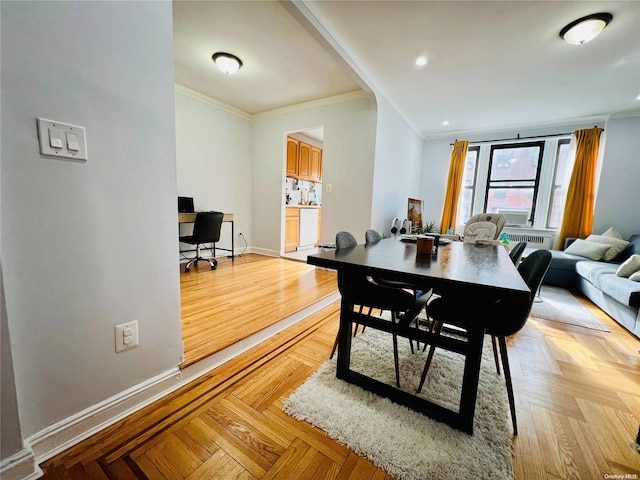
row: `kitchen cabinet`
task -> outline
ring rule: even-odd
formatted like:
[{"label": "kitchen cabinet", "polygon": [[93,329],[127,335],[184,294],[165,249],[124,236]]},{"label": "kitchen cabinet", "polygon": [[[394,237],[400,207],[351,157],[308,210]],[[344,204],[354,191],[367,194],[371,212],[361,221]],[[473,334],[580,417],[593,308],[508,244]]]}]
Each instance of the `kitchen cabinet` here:
[{"label": "kitchen cabinet", "polygon": [[318,182],[322,182],[322,149],[291,137],[287,137],[286,175],[303,180]]},{"label": "kitchen cabinet", "polygon": [[287,137],[287,151],[286,172],[286,176],[294,177],[298,177],[299,173],[298,164],[298,155],[299,141],[291,137]]},{"label": "kitchen cabinet", "polygon": [[309,176],[309,180],[316,182],[322,182],[322,149],[312,146],[311,147],[310,163]]},{"label": "kitchen cabinet", "polygon": [[299,208],[295,207],[287,207],[285,217],[285,239],[284,252],[296,251],[299,241]]}]

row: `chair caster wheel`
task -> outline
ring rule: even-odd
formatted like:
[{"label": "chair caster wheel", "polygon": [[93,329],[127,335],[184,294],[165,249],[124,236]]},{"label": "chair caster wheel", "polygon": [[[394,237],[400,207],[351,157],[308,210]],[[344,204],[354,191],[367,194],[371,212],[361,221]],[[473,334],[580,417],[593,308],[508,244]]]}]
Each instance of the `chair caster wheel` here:
[{"label": "chair caster wheel", "polygon": [[185,268],[185,273],[189,273],[190,269],[189,268]]},{"label": "chair caster wheel", "polygon": [[216,270],[216,266],[211,266],[211,270]]}]

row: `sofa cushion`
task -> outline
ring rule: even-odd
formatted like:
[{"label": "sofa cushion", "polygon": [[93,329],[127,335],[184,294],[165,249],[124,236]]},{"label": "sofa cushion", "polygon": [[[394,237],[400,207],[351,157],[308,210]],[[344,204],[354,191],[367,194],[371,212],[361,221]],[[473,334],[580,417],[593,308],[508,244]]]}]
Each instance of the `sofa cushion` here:
[{"label": "sofa cushion", "polygon": [[583,260],[576,263],[575,266],[577,274],[586,279],[591,283],[598,288],[601,288],[597,281],[597,278],[604,273],[611,274],[615,274],[618,267],[616,264],[594,261]]},{"label": "sofa cushion", "polygon": [[615,228],[611,227],[609,229],[605,231],[602,235],[603,236],[609,237],[621,240],[624,240],[620,233],[615,229]]},{"label": "sofa cushion", "polygon": [[581,256],[593,260],[599,260],[604,257],[605,252],[611,248],[611,244],[598,243],[594,241],[589,241],[577,239],[564,251],[569,254]]},{"label": "sofa cushion", "polygon": [[634,273],[628,279],[636,282],[640,282],[640,271],[638,271]]},{"label": "sofa cushion", "polygon": [[629,244],[629,242],[624,240],[602,235],[591,235],[586,238],[586,241],[591,242],[595,242],[601,244],[608,244],[612,247],[605,251],[602,257],[602,260],[607,261],[611,261],[615,259],[620,254],[624,251]]},{"label": "sofa cushion", "polygon": [[614,260],[618,262],[623,262],[632,255],[636,254],[640,254],[640,234],[631,235],[628,240],[629,244],[625,250]]},{"label": "sofa cushion", "polygon": [[550,267],[551,268],[559,270],[564,270],[575,271],[577,262],[585,260],[585,257],[569,254],[565,252],[556,250],[551,250],[552,257],[552,261]]},{"label": "sofa cushion", "polygon": [[621,303],[630,307],[640,307],[640,283],[632,281],[626,278],[619,277],[614,274],[604,273],[597,277],[595,285],[598,288],[604,293],[613,298]]}]

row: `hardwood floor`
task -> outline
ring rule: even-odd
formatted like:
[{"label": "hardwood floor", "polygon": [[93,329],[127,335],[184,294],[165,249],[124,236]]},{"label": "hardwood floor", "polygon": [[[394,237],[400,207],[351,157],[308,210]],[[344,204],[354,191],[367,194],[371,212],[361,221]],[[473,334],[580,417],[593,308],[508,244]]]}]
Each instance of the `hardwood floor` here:
[{"label": "hardwood floor", "polygon": [[202,268],[192,267],[189,273],[180,272],[182,324],[182,334],[185,351],[185,360],[181,366],[186,367],[243,339],[297,312],[323,298],[337,291],[334,272],[318,269],[305,263],[253,254],[237,256],[233,264],[229,258],[220,258],[218,268],[213,272],[207,263],[201,263]]},{"label": "hardwood floor", "polygon": [[[384,472],[304,422],[297,421],[282,412],[282,403],[329,355],[338,325],[339,303],[334,303],[219,367],[188,385],[42,464],[46,479],[389,479]],[[612,333],[606,333],[550,321],[530,319],[522,330],[508,340],[520,434],[512,440],[515,477],[519,480],[542,479],[601,479],[608,475],[637,474],[640,469],[640,455],[631,446],[640,425],[640,342],[588,302],[583,300]],[[236,295],[245,302],[251,302],[252,288]],[[252,284],[253,275],[238,281],[238,285]],[[273,262],[274,276],[283,268],[278,260]],[[193,310],[207,310],[194,304]],[[283,284],[283,290],[296,287]]]}]

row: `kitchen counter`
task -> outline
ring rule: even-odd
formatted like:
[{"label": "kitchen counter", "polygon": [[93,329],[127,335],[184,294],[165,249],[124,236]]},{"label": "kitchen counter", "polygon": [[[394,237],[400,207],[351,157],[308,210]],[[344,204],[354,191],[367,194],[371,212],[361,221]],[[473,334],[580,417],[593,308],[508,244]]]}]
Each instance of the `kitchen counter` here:
[{"label": "kitchen counter", "polygon": [[288,205],[284,205],[288,208],[305,208],[318,209],[323,207],[320,205],[292,205],[286,204]]}]

